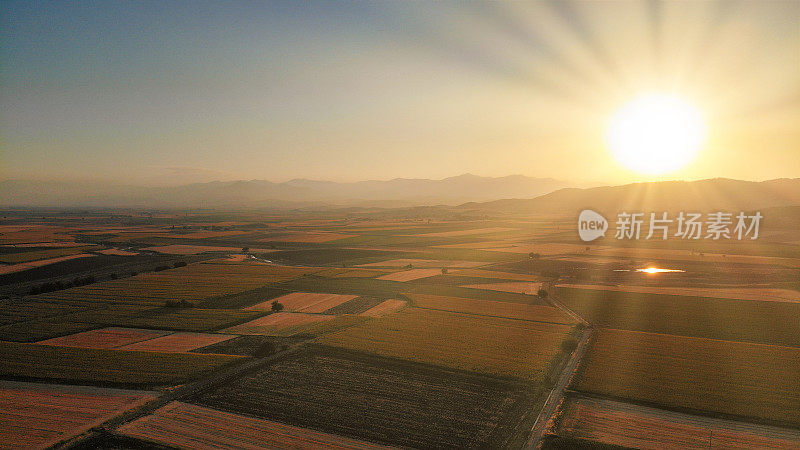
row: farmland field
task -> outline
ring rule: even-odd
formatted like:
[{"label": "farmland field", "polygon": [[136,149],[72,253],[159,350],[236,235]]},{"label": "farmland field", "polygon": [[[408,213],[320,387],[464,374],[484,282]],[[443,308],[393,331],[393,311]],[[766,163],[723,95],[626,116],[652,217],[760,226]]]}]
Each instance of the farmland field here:
[{"label": "farmland field", "polygon": [[246,375],[199,397],[196,402],[204,406],[263,418],[298,426],[317,429],[359,439],[363,439],[394,445],[432,448],[503,447],[511,440],[522,420],[524,410],[537,392],[522,384],[464,373],[442,370],[429,366],[382,359],[371,356],[321,347],[277,361],[269,367]]},{"label": "farmland field", "polygon": [[20,378],[88,382],[123,385],[160,385],[185,381],[233,363],[241,361],[242,357],[210,354],[166,353],[64,347],[22,343],[0,342],[0,351],[3,355],[0,365],[0,376]]},{"label": "farmland field", "polygon": [[730,299],[783,302],[800,303],[800,291],[795,290],[771,288],[711,288],[689,287],[655,286],[644,286],[622,285],[609,286],[603,285],[586,285],[568,284],[570,285],[559,285],[564,288],[577,289],[602,290],[624,292],[658,294],[708,297]]},{"label": "farmland field", "polygon": [[167,335],[129,344],[119,347],[122,350],[138,350],[156,352],[175,352],[177,353],[186,352],[222,342],[237,337],[233,335],[201,333],[179,332],[175,332]]},{"label": "farmland field", "polygon": [[481,269],[455,269],[450,272],[450,274],[460,276],[484,278],[503,279],[517,281],[536,282],[541,281],[541,277],[533,275],[498,271]]},{"label": "farmland field", "polygon": [[406,259],[396,259],[390,260],[364,264],[359,265],[362,267],[384,267],[403,268],[409,265],[418,268],[466,268],[479,266],[483,264],[479,262],[448,260]]},{"label": "farmland field", "polygon": [[572,324],[576,322],[574,318],[554,307],[538,305],[530,305],[515,303],[442,296],[419,294],[406,294],[412,301],[414,306],[421,308],[444,310],[448,311],[481,315],[566,324]]},{"label": "farmland field", "polygon": [[39,341],[50,338],[76,333],[93,329],[97,327],[97,324],[65,321],[61,318],[45,318],[3,325],[0,328],[0,341],[29,342]]},{"label": "farmland field", "polygon": [[37,342],[38,344],[58,346],[105,349],[137,350],[163,352],[185,352],[221,342],[236,337],[232,335],[182,332],[174,332],[162,330],[134,329],[125,328],[103,328],[59,337]]},{"label": "farmland field", "polygon": [[93,257],[93,254],[83,253],[78,252],[77,254],[72,254],[58,257],[21,262],[11,265],[0,265],[0,275],[5,275],[48,265],[80,258]]},{"label": "farmland field", "polygon": [[[646,448],[741,447],[797,447],[793,436],[800,433],[800,321],[799,273],[784,261],[796,259],[796,243],[800,233],[792,229],[746,248],[747,255],[734,255],[735,246],[686,242],[669,249],[656,242],[634,249],[579,243],[574,234],[574,218],[530,217],[520,210],[486,214],[469,206],[446,208],[430,218],[427,208],[264,211],[109,212],[88,210],[77,212],[32,211],[28,219],[4,219],[0,231],[14,246],[0,246],[0,255],[14,260],[82,250],[66,260],[0,276],[0,378],[10,383],[48,382],[86,385],[79,389],[152,389],[159,402],[121,414],[111,406],[100,408],[117,419],[85,432],[75,448],[213,448],[228,447],[373,448],[381,445],[417,448],[522,448],[538,434],[546,436],[543,448],[625,446]],[[10,413],[31,418],[25,432],[37,439],[56,430],[58,413],[73,433],[97,412],[91,398],[84,407],[61,408],[57,396],[37,429],[37,407]],[[649,275],[634,270],[652,265],[686,272]],[[588,329],[560,305],[564,304],[591,323]],[[536,295],[545,282],[550,296]],[[271,311],[275,300],[284,306],[280,312]]]},{"label": "farmland field", "polygon": [[590,322],[601,327],[669,334],[800,347],[800,321],[787,319],[800,317],[800,304],[796,303],[746,300],[611,291],[599,289],[592,290],[557,287],[556,292],[560,301]]},{"label": "farmland field", "polygon": [[438,275],[442,273],[441,269],[410,269],[381,276],[376,279],[383,280],[405,282]]},{"label": "farmland field", "polygon": [[327,233],[306,233],[300,232],[298,233],[288,233],[280,234],[261,239],[260,242],[284,242],[307,243],[322,243],[339,240],[346,238],[352,237],[354,236],[349,234]]},{"label": "farmland field", "polygon": [[335,315],[346,314],[360,314],[382,303],[382,299],[371,297],[361,296],[339,305],[324,312],[327,314]]},{"label": "farmland field", "polygon": [[356,326],[323,336],[316,341],[326,345],[343,347],[371,353],[488,374],[539,380],[549,371],[549,364],[560,352],[561,344],[572,328],[566,325],[533,322],[491,317],[485,317],[419,308],[407,308],[382,318],[370,320]]},{"label": "farmland field", "polygon": [[167,335],[169,332],[165,331],[140,329],[122,328],[104,328],[106,329],[93,330],[46,340],[37,343],[44,345],[49,345],[90,348],[114,348]]},{"label": "farmland field", "polygon": [[163,305],[166,300],[177,300],[198,301],[205,298],[250,290],[271,283],[289,280],[315,271],[316,269],[307,268],[274,266],[254,264],[231,264],[197,263],[184,267],[144,274],[124,279],[103,282],[42,295],[37,297],[54,301],[79,301],[95,303],[123,303],[153,305]]},{"label": "farmland field", "polygon": [[123,412],[156,398],[156,393],[152,392],[43,384],[0,381],[0,430],[2,430],[2,441],[0,445],[4,448],[45,448],[77,435]]},{"label": "farmland field", "polygon": [[800,420],[800,349],[788,347],[639,332],[606,329],[601,331],[593,345],[587,360],[582,363],[582,372],[575,387],[577,390],[677,408],[747,417],[797,426]]},{"label": "farmland field", "polygon": [[249,307],[244,309],[251,311],[270,311],[272,307],[272,303],[276,301],[283,305],[285,310],[310,313],[321,313],[329,309],[354,299],[359,296],[354,295],[330,294],[295,292],[266,301]]},{"label": "farmland field", "polygon": [[406,307],[407,304],[408,303],[402,300],[392,299],[388,299],[372,307],[361,313],[362,316],[369,317],[382,317],[386,315],[394,312]]},{"label": "farmland field", "polygon": [[556,431],[559,436],[631,448],[653,449],[674,448],[698,449],[717,448],[800,448],[800,432],[753,424],[744,425],[733,422],[717,420],[602,399],[576,398],[568,401]]},{"label": "farmland field", "polygon": [[222,333],[249,335],[284,336],[295,336],[299,335],[316,336],[360,323],[366,319],[351,315],[342,315],[338,316],[323,314],[314,314],[283,312],[279,312],[233,327],[221,330]]},{"label": "farmland field", "polygon": [[319,314],[310,314],[287,312],[277,312],[227,329],[223,331],[228,333],[249,334],[266,334],[306,325],[311,323],[315,323],[334,319],[336,316]]},{"label": "farmland field", "polygon": [[541,287],[541,283],[523,282],[508,282],[506,283],[499,283],[477,284],[465,285],[464,287],[477,289],[492,290],[498,291],[524,294],[535,295]]},{"label": "farmland field", "polygon": [[160,329],[178,331],[212,331],[225,327],[229,327],[261,316],[264,312],[220,309],[184,308],[158,308],[136,307],[125,308],[121,306],[117,306],[70,314],[61,318],[65,320],[75,322],[85,322],[108,326],[117,326]]},{"label": "farmland field", "polygon": [[201,449],[230,448],[307,448],[372,449],[385,448],[379,445],[270,421],[180,402],[172,402],[147,416],[118,428],[117,433],[128,436],[175,447]]},{"label": "farmland field", "polygon": [[[179,255],[191,255],[206,252],[230,252],[237,253],[241,252],[242,247],[233,247],[211,246],[177,244],[171,244],[173,245],[146,247],[141,250],[151,251],[161,253]],[[274,250],[263,248],[253,248],[249,251],[256,253],[262,253],[269,252]]]},{"label": "farmland field", "polygon": [[26,263],[34,261],[52,259],[79,254],[91,249],[95,246],[82,246],[80,247],[71,247],[51,248],[43,250],[39,250],[6,254],[0,254],[0,263],[11,264]]},{"label": "farmland field", "polygon": [[353,277],[362,278],[372,278],[390,273],[390,270],[384,269],[362,269],[360,268],[344,269],[333,268],[318,272],[314,275],[335,278],[349,278]]}]

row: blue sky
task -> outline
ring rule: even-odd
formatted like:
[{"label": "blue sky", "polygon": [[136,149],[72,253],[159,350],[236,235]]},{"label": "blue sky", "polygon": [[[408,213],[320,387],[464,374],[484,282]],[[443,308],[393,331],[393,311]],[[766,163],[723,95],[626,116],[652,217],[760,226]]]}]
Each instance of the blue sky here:
[{"label": "blue sky", "polygon": [[709,141],[695,162],[670,178],[728,177],[758,179],[800,175],[800,2],[589,2],[471,3],[449,2],[3,2],[0,35],[0,137],[0,178],[85,179],[144,184],[169,184],[220,179],[267,179],[279,181],[298,177],[345,180],[451,176],[467,172],[495,176],[518,173],[580,181],[626,182],[642,178],[617,165],[604,146],[603,135],[609,116],[641,92],[668,90],[693,101],[708,119]]}]

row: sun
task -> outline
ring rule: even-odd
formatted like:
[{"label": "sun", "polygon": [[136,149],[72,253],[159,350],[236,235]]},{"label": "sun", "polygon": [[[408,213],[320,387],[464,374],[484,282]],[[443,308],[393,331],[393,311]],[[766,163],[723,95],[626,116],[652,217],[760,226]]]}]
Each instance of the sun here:
[{"label": "sun", "polygon": [[633,171],[645,174],[662,174],[678,170],[690,162],[701,148],[705,139],[706,130],[703,118],[698,109],[688,102],[678,97],[664,94],[650,94],[636,99],[618,111],[610,121],[607,132],[607,144],[619,162]]}]

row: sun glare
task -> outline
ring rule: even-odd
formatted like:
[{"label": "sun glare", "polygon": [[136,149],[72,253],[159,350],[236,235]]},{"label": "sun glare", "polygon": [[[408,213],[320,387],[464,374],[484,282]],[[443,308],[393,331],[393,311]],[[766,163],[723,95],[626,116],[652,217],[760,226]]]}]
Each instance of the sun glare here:
[{"label": "sun glare", "polygon": [[649,268],[645,268],[637,269],[637,272],[641,272],[649,274],[667,273],[680,272],[684,272],[683,270],[677,269],[666,269],[654,267],[647,267]]},{"label": "sun glare", "polygon": [[611,120],[607,132],[607,144],[619,162],[630,169],[645,174],[662,174],[680,169],[692,160],[701,147],[705,138],[705,125],[700,112],[688,102],[677,97],[661,94],[652,94],[638,98],[618,111]]}]

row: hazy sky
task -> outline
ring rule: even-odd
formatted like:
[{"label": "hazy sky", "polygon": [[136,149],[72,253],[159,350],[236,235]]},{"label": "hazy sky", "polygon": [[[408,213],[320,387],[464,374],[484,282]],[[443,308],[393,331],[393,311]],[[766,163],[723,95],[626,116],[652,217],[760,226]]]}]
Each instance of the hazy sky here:
[{"label": "hazy sky", "polygon": [[659,178],[729,177],[755,180],[800,176],[800,1],[692,2],[525,2],[484,4],[447,2],[190,2],[0,2],[0,178],[88,179],[153,184],[236,179],[286,180],[297,177],[348,180],[418,177],[440,178],[468,172],[490,176],[521,174],[581,181],[618,183],[646,179],[619,166],[605,147],[604,134],[612,113],[643,92],[674,92],[698,106],[708,123],[708,141],[697,159],[683,170]]}]

